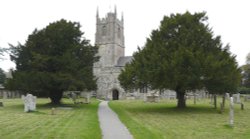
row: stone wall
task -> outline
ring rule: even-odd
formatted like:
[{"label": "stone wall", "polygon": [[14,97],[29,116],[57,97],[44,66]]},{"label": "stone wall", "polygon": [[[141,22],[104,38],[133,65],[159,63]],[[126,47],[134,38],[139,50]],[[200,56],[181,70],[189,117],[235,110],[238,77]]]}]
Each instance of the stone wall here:
[{"label": "stone wall", "polygon": [[108,100],[117,99],[121,99],[125,98],[125,94],[119,83],[118,78],[119,75],[122,67],[117,67],[117,61],[118,61],[120,57],[124,57],[125,50],[124,39],[124,35],[123,18],[120,20],[117,18],[116,9],[114,13],[110,12],[107,14],[105,18],[99,18],[99,14],[97,10],[96,21],[96,29],[95,44],[99,47],[97,55],[101,57],[100,58],[98,62],[94,63],[94,65],[93,72],[97,80],[97,89],[95,95],[96,93],[97,98],[102,99]]},{"label": "stone wall", "polygon": [[99,72],[100,73],[96,73],[98,79],[97,80],[97,88],[98,88],[96,92],[97,98],[108,100],[112,100],[113,98],[113,94],[115,90],[119,92],[118,93],[119,98],[117,99],[123,99],[125,98],[125,94],[124,90],[120,85],[118,78],[118,77],[120,73],[121,68],[117,67],[112,67],[108,68],[101,68]]}]

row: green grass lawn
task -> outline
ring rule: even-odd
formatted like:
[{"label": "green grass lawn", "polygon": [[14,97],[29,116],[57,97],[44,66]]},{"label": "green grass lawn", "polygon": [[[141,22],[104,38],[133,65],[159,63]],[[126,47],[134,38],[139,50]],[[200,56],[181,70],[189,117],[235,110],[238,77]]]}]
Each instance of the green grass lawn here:
[{"label": "green grass lawn", "polygon": [[[68,99],[63,99],[64,105],[56,107],[56,114],[51,116],[51,110],[52,106],[48,104],[50,99],[37,99],[37,111],[35,112],[25,113],[23,107],[23,101],[20,99],[6,99],[4,100],[0,100],[4,102],[4,107],[0,107],[0,138],[3,139],[101,139],[101,132],[98,121],[97,110],[99,102],[93,99],[90,104],[83,104],[73,105],[72,101]],[[71,109],[65,108],[66,107],[71,107]]]},{"label": "green grass lawn", "polygon": [[165,100],[158,103],[144,103],[143,101],[133,100],[121,100],[117,101],[113,101],[109,103],[111,107],[119,116],[123,123],[127,126],[129,130],[133,135],[135,139],[250,139],[250,102],[244,102],[245,106],[245,110],[241,110],[239,104],[235,104],[235,120],[234,118],[235,123],[233,128],[229,126],[229,103],[230,102],[226,101],[226,108],[224,114],[219,114],[218,109],[214,109],[209,103],[209,100],[202,100],[198,101],[196,105],[193,104],[193,100],[188,100],[187,103],[188,108],[184,109],[176,109],[176,100]]}]

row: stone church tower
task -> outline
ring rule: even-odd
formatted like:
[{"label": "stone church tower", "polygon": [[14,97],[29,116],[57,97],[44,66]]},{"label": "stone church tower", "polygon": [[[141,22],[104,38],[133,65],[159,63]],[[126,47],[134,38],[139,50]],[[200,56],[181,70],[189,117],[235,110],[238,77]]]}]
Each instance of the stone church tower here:
[{"label": "stone church tower", "polygon": [[118,78],[122,68],[124,67],[126,63],[132,60],[132,56],[126,57],[124,55],[125,51],[124,38],[124,26],[123,15],[120,21],[117,17],[116,7],[114,13],[108,12],[105,18],[99,18],[99,13],[97,9],[96,21],[96,25],[95,44],[99,47],[98,54],[100,58],[99,62],[94,63],[94,74],[97,79],[97,89],[96,94],[98,98],[109,100],[114,100],[121,99],[125,98],[125,94],[124,89],[120,86]]}]

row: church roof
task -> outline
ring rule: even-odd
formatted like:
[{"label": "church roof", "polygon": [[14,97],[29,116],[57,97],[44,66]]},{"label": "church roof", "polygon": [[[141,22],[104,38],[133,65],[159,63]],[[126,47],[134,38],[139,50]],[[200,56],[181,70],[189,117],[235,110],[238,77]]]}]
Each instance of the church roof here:
[{"label": "church roof", "polygon": [[132,56],[123,56],[125,57],[120,57],[117,62],[117,65],[116,66],[120,67],[124,67],[126,64],[131,62],[133,58]]}]

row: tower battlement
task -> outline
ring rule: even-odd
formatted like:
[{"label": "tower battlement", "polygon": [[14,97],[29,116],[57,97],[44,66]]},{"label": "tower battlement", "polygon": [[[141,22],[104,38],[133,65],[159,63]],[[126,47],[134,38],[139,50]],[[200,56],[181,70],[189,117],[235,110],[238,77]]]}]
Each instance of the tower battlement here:
[{"label": "tower battlement", "polygon": [[95,44],[99,46],[99,49],[98,54],[100,57],[99,65],[103,67],[108,66],[108,67],[116,65],[119,58],[124,56],[125,52],[124,51],[125,46],[124,41],[124,35],[123,18],[122,16],[120,21],[117,17],[116,9],[115,8],[115,12],[108,12],[105,18],[100,18],[99,16],[99,12],[97,9],[96,20],[96,25]]}]

